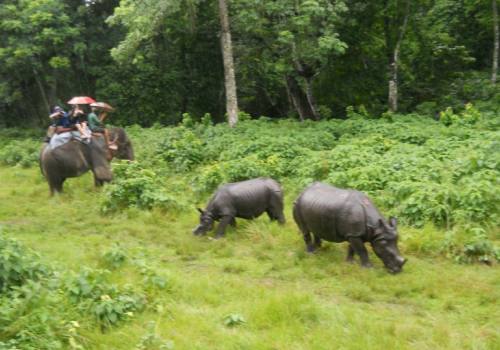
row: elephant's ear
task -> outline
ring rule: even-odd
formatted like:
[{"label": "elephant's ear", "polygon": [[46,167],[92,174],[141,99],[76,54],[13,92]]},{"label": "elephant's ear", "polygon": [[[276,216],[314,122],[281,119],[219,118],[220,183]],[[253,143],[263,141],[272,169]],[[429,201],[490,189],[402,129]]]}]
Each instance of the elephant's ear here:
[{"label": "elephant's ear", "polygon": [[396,228],[397,224],[397,218],[391,216],[389,219],[389,224],[394,228]]}]

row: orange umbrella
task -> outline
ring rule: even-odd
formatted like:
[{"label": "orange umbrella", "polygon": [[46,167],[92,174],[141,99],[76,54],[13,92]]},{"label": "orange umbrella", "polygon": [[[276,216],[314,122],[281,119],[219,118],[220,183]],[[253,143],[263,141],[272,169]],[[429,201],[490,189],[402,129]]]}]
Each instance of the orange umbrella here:
[{"label": "orange umbrella", "polygon": [[97,102],[92,98],[87,96],[76,96],[78,97],[74,97],[70,100],[67,103],[71,105],[89,104]]},{"label": "orange umbrella", "polygon": [[114,111],[114,108],[110,105],[104,102],[95,102],[90,104],[91,107],[95,107],[106,111],[110,112]]}]

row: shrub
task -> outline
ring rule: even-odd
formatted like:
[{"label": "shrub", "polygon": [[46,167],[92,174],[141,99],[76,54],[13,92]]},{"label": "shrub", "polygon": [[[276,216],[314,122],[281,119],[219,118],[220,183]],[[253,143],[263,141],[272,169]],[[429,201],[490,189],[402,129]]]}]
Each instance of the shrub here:
[{"label": "shrub", "polygon": [[101,205],[101,210],[105,213],[133,207],[141,209],[150,209],[156,207],[166,210],[175,209],[180,206],[176,199],[167,193],[155,172],[149,169],[145,169],[138,163],[121,162],[117,164],[114,168],[115,181],[106,188],[106,195]]},{"label": "shrub", "polygon": [[494,244],[489,240],[485,230],[483,228],[472,225],[468,225],[463,231],[460,236],[456,231],[449,231],[446,235],[442,248],[445,253],[456,261],[462,263],[471,263],[478,262],[490,265],[494,262],[500,262],[500,248]]},{"label": "shrub", "polygon": [[462,125],[472,125],[478,122],[481,117],[481,113],[470,103],[465,105],[465,110],[458,115],[454,113],[452,108],[448,107],[445,111],[440,112],[440,121],[445,125],[449,126],[453,124]]},{"label": "shrub", "polygon": [[34,141],[30,140],[15,140],[0,148],[0,164],[11,166],[19,165],[23,167],[30,167],[34,166],[38,164],[40,144]]},{"label": "shrub", "polygon": [[45,276],[49,275],[50,271],[47,267],[41,264],[37,255],[27,250],[15,241],[8,238],[0,232],[0,294],[8,291],[15,287],[18,287],[30,280],[36,281]]},{"label": "shrub", "polygon": [[144,297],[129,290],[122,291],[107,282],[107,270],[101,270],[84,269],[80,274],[67,280],[65,286],[71,301],[76,304],[82,312],[91,314],[96,319],[102,330],[114,325],[123,320],[133,315],[133,312],[143,310],[145,303]]},{"label": "shrub", "polygon": [[111,269],[115,269],[121,267],[125,262],[127,258],[127,255],[123,249],[117,244],[113,246],[107,251],[102,255],[102,259],[104,266]]}]

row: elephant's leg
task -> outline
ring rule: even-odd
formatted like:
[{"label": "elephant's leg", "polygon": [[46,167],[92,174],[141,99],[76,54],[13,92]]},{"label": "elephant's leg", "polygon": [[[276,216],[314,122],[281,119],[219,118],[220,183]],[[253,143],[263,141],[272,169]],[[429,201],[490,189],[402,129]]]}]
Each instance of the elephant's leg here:
[{"label": "elephant's leg", "polygon": [[62,179],[59,178],[55,179],[50,179],[49,182],[50,191],[52,196],[55,194],[64,192],[63,191],[63,186],[65,179]]}]

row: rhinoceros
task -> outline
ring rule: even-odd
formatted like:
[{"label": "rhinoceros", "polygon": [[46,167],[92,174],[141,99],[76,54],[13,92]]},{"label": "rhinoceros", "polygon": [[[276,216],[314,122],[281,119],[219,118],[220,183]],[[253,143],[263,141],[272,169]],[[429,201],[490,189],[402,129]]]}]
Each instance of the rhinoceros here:
[{"label": "rhinoceros", "polygon": [[200,224],[192,231],[196,235],[200,235],[204,234],[213,228],[214,221],[220,221],[216,231],[216,237],[218,238],[224,235],[227,224],[236,225],[235,218],[253,219],[259,217],[262,213],[266,212],[271,220],[276,220],[281,224],[285,224],[285,218],[283,212],[283,193],[280,184],[276,181],[270,178],[261,177],[254,179],[238,182],[225,184],[219,187],[210,200],[205,210],[198,208],[200,215]]},{"label": "rhinoceros", "polygon": [[[406,260],[400,254],[397,244],[398,239],[397,226],[397,220],[392,217],[387,222],[367,196],[362,192],[337,188],[324,183],[316,182],[311,185],[301,193],[294,203],[293,212],[294,219],[302,233],[307,247],[307,252],[314,252],[321,244],[321,240],[336,242],[349,241],[347,261],[352,262],[355,253],[359,255],[362,266],[367,267],[371,266],[364,242],[370,242],[375,253],[383,262],[386,268],[393,273],[400,272]],[[311,235],[315,238],[313,242]]]}]

